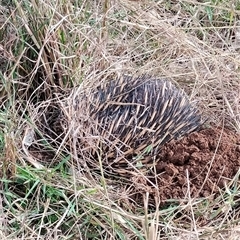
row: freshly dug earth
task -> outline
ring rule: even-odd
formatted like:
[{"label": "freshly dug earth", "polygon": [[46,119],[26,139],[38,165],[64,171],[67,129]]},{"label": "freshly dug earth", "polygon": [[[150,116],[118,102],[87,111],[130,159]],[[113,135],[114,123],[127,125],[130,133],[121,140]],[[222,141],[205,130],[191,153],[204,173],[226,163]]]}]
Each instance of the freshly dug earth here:
[{"label": "freshly dug earth", "polygon": [[[158,195],[162,201],[169,199],[182,199],[190,194],[191,197],[207,197],[218,192],[220,188],[224,187],[225,183],[229,183],[239,170],[240,164],[240,136],[229,130],[216,128],[209,128],[191,134],[180,140],[174,140],[164,146],[158,159],[155,172],[157,173],[157,178],[154,177],[155,173],[148,176],[153,183],[158,186],[158,191],[152,187],[149,186],[151,195]],[[134,179],[138,182],[139,179]],[[157,180],[151,180],[155,178]]]},{"label": "freshly dug earth", "polygon": [[[130,184],[132,186],[131,195],[134,201],[142,205],[142,196],[149,191],[151,201],[154,205],[154,199],[160,199],[163,204],[168,200],[183,199],[189,197],[207,197],[212,196],[232,180],[240,168],[240,135],[235,133],[231,130],[218,128],[208,128],[200,131],[192,133],[179,140],[173,140],[161,147],[161,152],[156,158],[156,166],[149,171],[146,177],[136,173],[131,179]],[[31,155],[39,158],[39,150],[36,149],[31,151]]]}]

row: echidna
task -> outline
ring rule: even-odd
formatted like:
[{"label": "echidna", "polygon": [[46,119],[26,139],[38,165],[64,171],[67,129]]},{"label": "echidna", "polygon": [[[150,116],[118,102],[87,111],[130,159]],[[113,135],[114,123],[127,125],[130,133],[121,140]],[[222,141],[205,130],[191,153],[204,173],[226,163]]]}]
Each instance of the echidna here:
[{"label": "echidna", "polygon": [[100,153],[104,157],[106,165],[111,165],[110,158],[114,164],[119,164],[123,163],[122,159],[139,155],[147,152],[149,154],[156,154],[161,150],[161,146],[172,139],[177,139],[198,129],[202,124],[202,119],[196,107],[193,106],[184,92],[176,88],[170,81],[146,76],[141,76],[136,78],[130,77],[123,77],[103,83],[98,87],[88,90],[82,90],[69,98],[73,100],[72,107],[67,114],[69,119],[68,126],[72,128],[73,137],[77,143],[77,149],[86,156],[96,159],[96,152]]}]

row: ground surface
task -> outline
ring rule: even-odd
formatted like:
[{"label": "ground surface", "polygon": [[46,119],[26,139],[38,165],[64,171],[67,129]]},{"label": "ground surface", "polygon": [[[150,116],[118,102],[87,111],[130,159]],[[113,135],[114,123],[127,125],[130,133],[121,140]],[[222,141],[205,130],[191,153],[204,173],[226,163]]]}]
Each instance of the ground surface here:
[{"label": "ground surface", "polygon": [[[142,175],[133,170],[133,176],[130,182],[132,188],[131,195],[140,206],[143,206],[142,196],[149,192],[151,203],[154,207],[155,199],[160,200],[163,205],[168,202],[189,198],[214,197],[220,194],[220,189],[225,188],[233,180],[240,168],[240,135],[226,128],[214,127],[209,126],[197,132],[192,133],[179,140],[173,140],[163,146],[160,153],[156,158],[156,165]],[[39,155],[39,148],[31,147],[31,155],[38,159],[42,159],[42,163],[46,161],[44,156]],[[125,167],[116,166],[112,171],[126,177]],[[98,161],[94,162],[95,168],[97,172],[100,168]],[[131,175],[128,171],[127,176],[128,180]],[[121,181],[121,176],[117,178],[117,182]],[[48,154],[48,159],[53,159]],[[83,165],[79,164],[80,168],[83,168]],[[111,179],[112,174],[109,179],[112,185]],[[90,170],[93,167],[90,163]],[[98,172],[99,178],[102,175]],[[150,165],[153,163],[151,159]],[[127,188],[130,185],[126,184]]]},{"label": "ground surface", "polygon": [[[159,194],[161,200],[174,199],[181,199],[185,197],[190,193],[190,197],[208,197],[219,191],[219,188],[223,188],[225,183],[229,183],[236,174],[240,166],[240,136],[229,130],[224,130],[217,128],[214,129],[210,128],[193,133],[178,141],[172,141],[163,147],[160,157],[160,161],[158,161],[156,168],[158,175],[157,181],[159,188]],[[154,189],[151,193],[155,193]]]}]

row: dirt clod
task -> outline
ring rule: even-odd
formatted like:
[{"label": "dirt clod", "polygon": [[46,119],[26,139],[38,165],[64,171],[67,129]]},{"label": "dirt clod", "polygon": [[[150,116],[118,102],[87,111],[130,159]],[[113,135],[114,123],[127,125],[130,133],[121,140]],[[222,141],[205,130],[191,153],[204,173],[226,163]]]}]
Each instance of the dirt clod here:
[{"label": "dirt clod", "polygon": [[239,169],[240,165],[240,136],[227,129],[209,128],[191,134],[180,140],[174,140],[164,146],[159,156],[159,160],[156,167],[158,191],[158,195],[162,201],[169,199],[182,199],[190,192],[190,197],[208,197],[216,193],[235,176]]}]

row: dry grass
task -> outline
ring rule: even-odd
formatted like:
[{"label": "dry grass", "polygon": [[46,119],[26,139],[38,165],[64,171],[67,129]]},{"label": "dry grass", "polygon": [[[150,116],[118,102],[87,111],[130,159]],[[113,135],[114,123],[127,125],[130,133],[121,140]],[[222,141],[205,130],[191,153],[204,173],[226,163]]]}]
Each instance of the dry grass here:
[{"label": "dry grass", "polygon": [[[239,206],[237,198],[239,194],[238,175],[233,181],[234,191],[226,188],[217,199],[193,199],[187,195],[180,205],[174,202],[164,209],[158,208],[150,213],[148,205],[148,194],[144,195],[145,203],[144,208],[130,201],[131,190],[120,184],[115,184],[104,177],[103,170],[99,177],[79,163],[76,169],[76,155],[74,151],[69,152],[64,137],[56,138],[51,131],[46,130],[50,120],[58,116],[56,106],[63,103],[64,96],[73,88],[83,82],[88,88],[102,81],[125,74],[138,75],[143,73],[168,78],[183,88],[189,95],[191,99],[198,102],[204,116],[208,117],[208,123],[219,125],[225,124],[236,131],[240,132],[239,85],[239,72],[240,28],[238,20],[240,6],[238,1],[210,1],[206,2],[190,1],[131,1],[127,0],[113,1],[108,0],[96,1],[62,1],[23,0],[21,1],[2,1],[0,8],[0,108],[0,146],[1,152],[0,231],[0,239],[166,239],[239,239],[240,232],[238,218]],[[49,161],[49,168],[45,169],[43,162]],[[35,154],[30,154],[31,146],[36,150]]]}]

